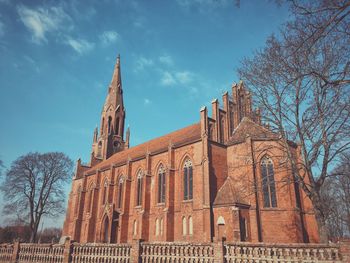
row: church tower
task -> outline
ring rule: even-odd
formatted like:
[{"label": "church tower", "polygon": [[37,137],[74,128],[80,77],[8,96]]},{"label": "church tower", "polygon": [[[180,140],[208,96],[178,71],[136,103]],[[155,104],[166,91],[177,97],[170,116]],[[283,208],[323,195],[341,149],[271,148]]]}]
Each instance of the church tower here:
[{"label": "church tower", "polygon": [[[96,160],[103,160],[107,159],[115,153],[124,150],[128,145],[129,137],[126,144],[124,140],[124,132],[125,114],[126,114],[123,102],[123,94],[121,78],[120,60],[120,56],[118,55],[111,82],[108,88],[108,92],[102,111],[101,116],[100,131],[98,136],[98,129],[96,128],[94,132],[92,149],[91,164],[93,166]],[[127,135],[129,135],[128,131]]]}]

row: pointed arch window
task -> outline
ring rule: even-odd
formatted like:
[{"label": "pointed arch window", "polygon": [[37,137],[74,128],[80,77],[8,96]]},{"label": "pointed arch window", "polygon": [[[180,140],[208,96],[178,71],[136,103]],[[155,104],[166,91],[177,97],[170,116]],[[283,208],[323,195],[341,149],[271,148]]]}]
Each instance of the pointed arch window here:
[{"label": "pointed arch window", "polygon": [[99,141],[98,146],[98,150],[97,155],[100,156],[101,156],[102,150],[102,141]]},{"label": "pointed arch window", "polygon": [[108,118],[108,134],[112,133],[111,132],[112,126],[111,127],[112,122],[112,118],[110,115]]},{"label": "pointed arch window", "polygon": [[274,175],[273,163],[271,159],[267,156],[265,156],[261,161],[261,169],[262,185],[263,199],[263,203],[264,207],[277,207],[276,191]]},{"label": "pointed arch window", "polygon": [[182,233],[184,236],[187,235],[187,224],[186,217],[183,217],[182,220]]},{"label": "pointed arch window", "polygon": [[193,198],[193,174],[192,163],[190,159],[187,159],[184,164],[183,174],[184,172],[183,179],[183,184],[184,190],[183,188],[184,194],[184,200],[192,200]]},{"label": "pointed arch window", "polygon": [[103,193],[102,204],[106,204],[108,200],[107,201],[108,197],[107,199],[108,195],[108,182],[109,181],[105,180],[103,188]]},{"label": "pointed arch window", "polygon": [[143,188],[142,181],[142,173],[143,172],[139,171],[137,177],[137,201],[136,205],[139,206],[143,205],[142,204],[142,193],[143,189],[141,188]]},{"label": "pointed arch window", "polygon": [[118,116],[116,120],[115,130],[115,134],[118,135],[119,135],[119,121],[120,123],[119,119],[120,120]]},{"label": "pointed arch window", "polygon": [[104,116],[102,119],[101,125],[101,129],[100,132],[102,136],[104,133]]},{"label": "pointed arch window", "polygon": [[122,177],[119,179],[118,188],[118,208],[120,209],[122,208],[123,190],[123,185],[124,181]]},{"label": "pointed arch window", "polygon": [[166,172],[164,166],[161,164],[158,170],[158,203],[165,203],[165,188],[166,190],[165,178]]},{"label": "pointed arch window", "polygon": [[188,220],[189,220],[189,235],[193,235],[193,223],[192,216],[190,216]]}]

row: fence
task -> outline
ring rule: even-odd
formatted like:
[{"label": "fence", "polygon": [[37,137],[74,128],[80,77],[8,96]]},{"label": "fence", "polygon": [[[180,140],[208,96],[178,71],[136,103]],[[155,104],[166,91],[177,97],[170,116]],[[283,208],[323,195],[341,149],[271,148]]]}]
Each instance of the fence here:
[{"label": "fence", "polygon": [[26,243],[0,244],[0,263],[34,263],[38,262],[45,263],[154,263],[231,263],[245,262],[256,263],[264,262],[265,263],[294,263],[299,262],[339,263],[350,262],[350,241],[343,241],[337,244],[276,244],[254,243],[224,243],[220,242],[212,243],[195,243],[165,242],[159,243],[134,241],[130,244],[84,244],[74,243],[67,239],[65,243],[61,245],[55,244],[30,244]]}]

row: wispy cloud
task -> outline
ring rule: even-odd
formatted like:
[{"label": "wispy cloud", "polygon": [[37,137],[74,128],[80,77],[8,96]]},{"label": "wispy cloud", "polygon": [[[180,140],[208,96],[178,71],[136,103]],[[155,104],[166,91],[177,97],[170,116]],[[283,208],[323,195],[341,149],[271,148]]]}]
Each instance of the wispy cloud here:
[{"label": "wispy cloud", "polygon": [[159,61],[163,64],[170,66],[172,66],[174,63],[172,57],[169,55],[164,55],[159,57]]},{"label": "wispy cloud", "polygon": [[94,43],[88,41],[83,39],[76,39],[69,37],[68,37],[66,41],[66,44],[73,48],[74,50],[80,54],[82,54],[88,52],[94,48]]},{"label": "wispy cloud", "polygon": [[152,103],[151,100],[147,99],[149,98],[144,98],[144,105],[148,105]]},{"label": "wispy cloud", "polygon": [[152,66],[154,63],[152,59],[148,59],[142,56],[140,57],[136,60],[136,66],[135,70],[138,71],[140,71],[146,68],[147,67]]},{"label": "wispy cloud", "polygon": [[189,71],[182,71],[180,72],[176,72],[175,75],[178,81],[182,84],[188,84],[193,81],[193,80],[195,76],[195,74]]},{"label": "wispy cloud", "polygon": [[17,11],[22,22],[32,34],[32,40],[36,43],[40,43],[47,42],[47,34],[49,33],[56,32],[62,29],[66,30],[72,27],[71,20],[70,16],[64,11],[62,7],[58,6],[31,8],[22,5],[17,6]]},{"label": "wispy cloud", "polygon": [[165,71],[162,73],[161,82],[160,80],[161,85],[166,86],[171,86],[177,83],[175,78],[172,73],[168,72],[169,71]]},{"label": "wispy cloud", "polygon": [[99,38],[103,45],[108,45],[112,44],[116,42],[120,39],[120,35],[115,31],[104,31],[99,37]]},{"label": "wispy cloud", "polygon": [[183,8],[188,10],[194,8],[200,11],[201,12],[209,12],[216,8],[222,7],[226,7],[226,6],[234,1],[230,0],[176,0],[177,3]]}]

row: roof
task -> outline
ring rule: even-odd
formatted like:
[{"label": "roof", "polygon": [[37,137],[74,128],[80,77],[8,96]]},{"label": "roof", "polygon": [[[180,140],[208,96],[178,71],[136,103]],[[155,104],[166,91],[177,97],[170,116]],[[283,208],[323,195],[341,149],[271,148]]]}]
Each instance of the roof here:
[{"label": "roof", "polygon": [[234,180],[229,176],[228,176],[225,181],[224,183],[219,190],[214,201],[214,205],[217,206],[221,206],[237,204],[248,204],[248,203],[241,195],[239,189],[237,189],[237,184],[235,184]]},{"label": "roof", "polygon": [[252,139],[277,139],[279,138],[278,134],[273,132],[259,124],[253,121],[249,118],[245,116],[233,132],[232,136],[228,142],[228,144],[233,144],[239,142],[245,141],[245,140],[248,134]]},{"label": "roof", "polygon": [[168,149],[170,143],[171,144],[176,147],[187,143],[192,142],[201,138],[201,130],[200,123],[197,123],[165,135],[146,142],[142,144],[135,146],[120,152],[116,153],[109,158],[92,167],[87,172],[103,167],[114,164],[125,163],[129,158],[133,159],[140,158],[146,155],[147,152],[153,153]]}]

